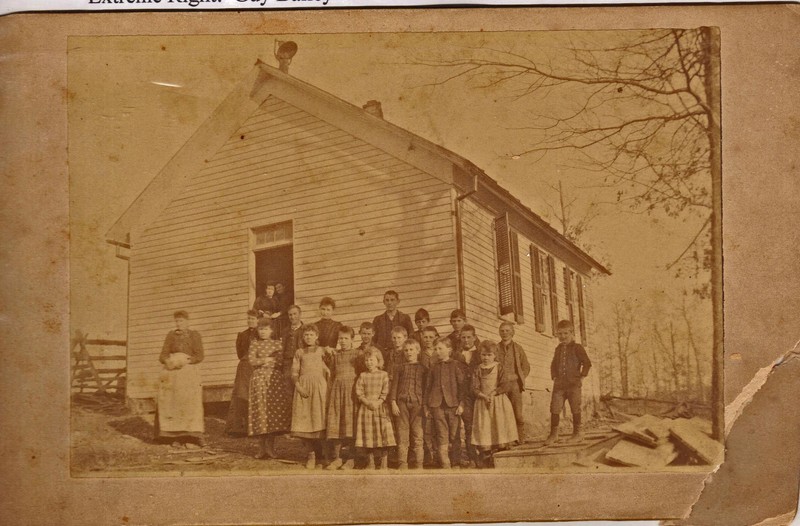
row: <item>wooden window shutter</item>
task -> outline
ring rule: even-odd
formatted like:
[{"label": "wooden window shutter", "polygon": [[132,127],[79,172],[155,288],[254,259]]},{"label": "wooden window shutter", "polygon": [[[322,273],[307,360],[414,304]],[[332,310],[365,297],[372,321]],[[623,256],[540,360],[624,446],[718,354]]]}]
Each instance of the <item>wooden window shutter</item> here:
[{"label": "wooden window shutter", "polygon": [[499,296],[499,311],[502,316],[513,312],[514,308],[513,293],[513,274],[511,266],[511,252],[507,213],[502,216],[497,218],[494,223],[495,231],[495,247],[497,267],[498,288]]},{"label": "wooden window shutter", "polygon": [[522,308],[520,266],[519,261],[518,239],[516,233],[509,231],[508,216],[505,214],[495,219],[494,223],[495,233],[495,247],[497,267],[499,302],[499,309],[501,316],[514,313],[516,323],[522,323]]},{"label": "wooden window shutter", "polygon": [[581,342],[583,345],[587,345],[586,315],[582,277],[578,274],[576,274],[576,280],[577,294],[579,317],[579,323]]},{"label": "wooden window shutter", "polygon": [[569,321],[573,323],[574,327],[574,307],[573,302],[572,287],[571,285],[572,281],[571,277],[573,273],[568,267],[564,267],[564,274],[565,298],[567,307],[568,317]]},{"label": "wooden window shutter", "polygon": [[532,274],[534,311],[535,327],[538,332],[545,332],[544,302],[543,301],[543,278],[542,265],[539,248],[532,244],[530,246],[530,254]]},{"label": "wooden window shutter", "polygon": [[558,302],[556,270],[555,261],[553,256],[548,255],[547,259],[548,265],[548,276],[550,287],[550,305],[552,325],[552,332],[555,336],[557,331],[557,326],[559,319]]},{"label": "wooden window shutter", "polygon": [[513,284],[512,295],[514,307],[515,321],[519,324],[523,324],[523,309],[522,286],[519,251],[518,233],[509,231],[511,254],[511,264],[513,276]]}]

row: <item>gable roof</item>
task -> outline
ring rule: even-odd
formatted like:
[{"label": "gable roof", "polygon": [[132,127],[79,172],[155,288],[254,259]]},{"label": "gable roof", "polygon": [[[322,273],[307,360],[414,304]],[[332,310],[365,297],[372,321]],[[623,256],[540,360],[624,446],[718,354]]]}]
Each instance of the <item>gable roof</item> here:
[{"label": "gable roof", "polygon": [[508,212],[512,227],[537,238],[543,235],[550,241],[547,248],[567,255],[587,270],[591,268],[610,275],[605,267],[566,238],[469,160],[445,148],[370,113],[333,95],[266,64],[259,59],[249,74],[239,83],[152,180],[106,234],[108,243],[128,247],[137,236],[176,196],[191,174],[199,172],[209,159],[268,97],[273,96],[292,104],[329,123],[454,186],[491,209]]}]

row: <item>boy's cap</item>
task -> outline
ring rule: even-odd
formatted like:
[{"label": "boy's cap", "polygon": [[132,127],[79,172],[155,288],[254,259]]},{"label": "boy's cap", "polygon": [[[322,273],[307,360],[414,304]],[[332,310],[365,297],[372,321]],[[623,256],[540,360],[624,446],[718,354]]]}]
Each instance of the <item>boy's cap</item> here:
[{"label": "boy's cap", "polygon": [[457,318],[466,319],[466,315],[463,310],[459,309],[456,309],[451,312],[450,318],[451,320]]}]

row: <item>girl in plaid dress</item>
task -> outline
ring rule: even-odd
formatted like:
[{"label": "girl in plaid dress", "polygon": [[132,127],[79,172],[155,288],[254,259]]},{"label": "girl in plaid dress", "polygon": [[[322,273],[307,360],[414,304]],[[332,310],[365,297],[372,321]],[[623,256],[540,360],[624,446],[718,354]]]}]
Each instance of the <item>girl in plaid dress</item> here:
[{"label": "girl in plaid dress", "polygon": [[[331,372],[333,379],[328,399],[328,406],[326,432],[326,438],[333,444],[333,459],[326,469],[353,469],[355,460],[352,456],[352,445],[354,437],[354,428],[356,405],[354,385],[356,380],[356,365],[359,360],[359,350],[353,348],[354,331],[351,327],[342,325],[339,331],[338,344],[340,350],[327,354],[326,360]],[[343,443],[347,443],[350,456],[346,463],[342,460],[341,451]]]},{"label": "girl in plaid dress", "polygon": [[356,424],[356,447],[366,448],[368,460],[367,469],[376,469],[375,456],[376,452],[380,454],[380,469],[388,469],[388,447],[396,446],[393,427],[384,403],[389,393],[389,378],[387,373],[379,369],[381,352],[371,347],[363,355],[365,365],[367,370],[359,375],[355,388],[357,397],[360,403],[358,410]]}]

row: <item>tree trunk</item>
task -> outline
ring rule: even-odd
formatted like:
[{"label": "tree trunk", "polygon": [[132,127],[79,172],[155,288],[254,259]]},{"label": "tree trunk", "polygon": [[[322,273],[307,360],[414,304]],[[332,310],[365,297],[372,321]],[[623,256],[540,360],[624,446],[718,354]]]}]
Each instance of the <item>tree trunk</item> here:
[{"label": "tree trunk", "polygon": [[710,167],[712,183],[712,217],[711,236],[712,254],[711,277],[713,315],[713,352],[711,382],[712,396],[712,434],[715,439],[722,440],[724,435],[723,342],[722,326],[723,322],[722,301],[722,222],[721,211],[722,195],[721,158],[720,65],[719,61],[720,47],[719,28],[703,27],[705,66],[705,87],[707,103],[709,107],[708,134],[710,149]]}]

